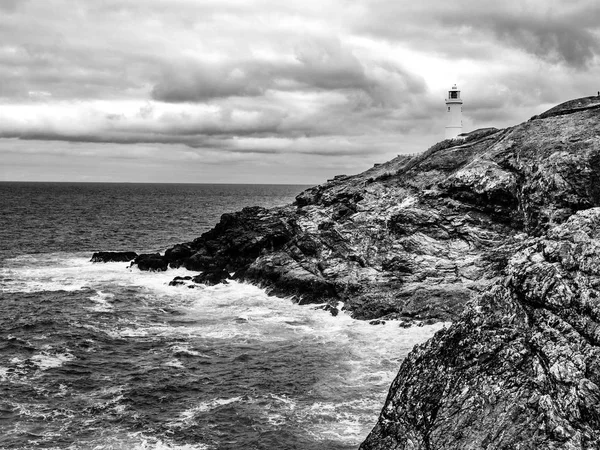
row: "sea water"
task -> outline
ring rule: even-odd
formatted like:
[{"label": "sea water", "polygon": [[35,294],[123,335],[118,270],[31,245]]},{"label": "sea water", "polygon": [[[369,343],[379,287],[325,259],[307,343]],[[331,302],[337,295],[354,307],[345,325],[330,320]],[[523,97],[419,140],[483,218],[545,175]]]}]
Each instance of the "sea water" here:
[{"label": "sea water", "polygon": [[374,425],[392,380],[403,358],[415,344],[424,341],[443,325],[404,329],[392,321],[376,327],[342,313],[335,317],[310,305],[299,306],[289,299],[270,296],[253,285],[235,282],[209,287],[167,286],[174,276],[194,275],[182,268],[161,273],[142,272],[123,263],[90,263],[91,252],[101,250],[164,251],[169,245],[193,239],[216,223],[221,213],[252,205],[273,206],[290,202],[304,186],[0,183],[0,449],[355,449]]}]

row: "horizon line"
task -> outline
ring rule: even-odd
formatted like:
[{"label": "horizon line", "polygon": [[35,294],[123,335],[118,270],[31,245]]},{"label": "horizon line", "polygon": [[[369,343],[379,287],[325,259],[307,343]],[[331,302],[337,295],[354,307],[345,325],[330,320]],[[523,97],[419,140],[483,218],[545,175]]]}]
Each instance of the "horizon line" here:
[{"label": "horizon line", "polygon": [[134,181],[56,181],[34,180],[0,180],[0,184],[3,183],[43,183],[66,184],[159,184],[182,185],[264,185],[297,186],[313,186],[315,183],[255,183],[249,182],[245,183],[227,182],[156,182]]}]

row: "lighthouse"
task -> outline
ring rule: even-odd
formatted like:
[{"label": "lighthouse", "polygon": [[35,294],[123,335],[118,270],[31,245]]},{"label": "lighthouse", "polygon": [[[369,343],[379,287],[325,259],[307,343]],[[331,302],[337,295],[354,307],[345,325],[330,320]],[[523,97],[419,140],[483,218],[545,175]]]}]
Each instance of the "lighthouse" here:
[{"label": "lighthouse", "polygon": [[445,101],[447,108],[447,117],[445,131],[445,139],[449,139],[457,137],[462,131],[462,105],[463,101],[460,97],[460,92],[455,83],[448,93],[448,97]]}]

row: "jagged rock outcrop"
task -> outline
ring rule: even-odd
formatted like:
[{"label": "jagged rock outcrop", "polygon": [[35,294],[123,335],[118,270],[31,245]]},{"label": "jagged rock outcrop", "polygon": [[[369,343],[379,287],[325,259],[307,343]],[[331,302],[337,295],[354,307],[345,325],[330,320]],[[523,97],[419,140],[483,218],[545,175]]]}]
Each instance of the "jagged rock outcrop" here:
[{"label": "jagged rock outcrop", "polygon": [[576,213],[564,223],[551,229],[544,237],[529,239],[511,259],[506,269],[507,276],[499,281],[472,306],[455,325],[438,333],[427,343],[414,349],[404,362],[392,386],[377,425],[362,445],[360,450],[504,449],[600,449],[600,207]]},{"label": "jagged rock outcrop", "polygon": [[164,254],[164,258],[171,268],[175,268],[179,267],[182,261],[189,257],[193,254],[193,250],[191,248],[188,244],[178,244],[173,247],[168,249]]},{"label": "jagged rock outcrop", "polygon": [[230,277],[230,275],[226,270],[222,269],[221,270],[205,271],[191,279],[196,283],[210,285],[215,285],[225,283],[225,285]]},{"label": "jagged rock outcrop", "polygon": [[96,252],[92,254],[91,262],[104,262],[102,263],[111,262],[128,262],[135,259],[138,256],[137,253],[129,251],[121,252],[114,252],[105,251],[101,252]]},{"label": "jagged rock outcrop", "polygon": [[338,176],[297,196],[295,204],[273,209],[251,208],[223,216],[215,228],[191,242],[178,245],[151,259],[157,264],[202,271],[199,282],[217,282],[232,277],[257,283],[280,295],[294,295],[302,302],[330,302],[322,307],[336,314],[339,300],[354,317],[381,323],[388,318],[403,318],[402,324],[451,319],[455,323],[412,351],[402,365],[375,428],[362,445],[361,450],[508,449],[600,449],[600,199],[600,98],[590,97],[566,102],[520,125],[502,130],[487,128],[438,143],[420,156],[401,156],[355,176]]},{"label": "jagged rock outcrop", "polygon": [[163,256],[158,253],[152,254],[140,254],[133,260],[132,265],[137,265],[140,270],[149,271],[166,271],[168,267],[168,263],[164,256]]},{"label": "jagged rock outcrop", "polygon": [[576,211],[600,205],[600,186],[599,109],[594,106],[597,99],[593,98],[555,108],[554,112],[508,129],[487,128],[463,135],[458,139],[443,141],[417,157],[400,156],[356,176],[340,176],[300,194],[293,205],[269,210],[255,207],[224,215],[216,227],[195,240],[169,249],[163,258],[171,267],[184,266],[191,270],[234,273],[234,278],[257,283],[278,294],[295,296],[303,302],[344,302],[344,308],[361,319],[387,318],[455,320],[468,301],[484,292],[498,278],[507,258],[528,235],[538,235],[553,225],[562,223]]}]

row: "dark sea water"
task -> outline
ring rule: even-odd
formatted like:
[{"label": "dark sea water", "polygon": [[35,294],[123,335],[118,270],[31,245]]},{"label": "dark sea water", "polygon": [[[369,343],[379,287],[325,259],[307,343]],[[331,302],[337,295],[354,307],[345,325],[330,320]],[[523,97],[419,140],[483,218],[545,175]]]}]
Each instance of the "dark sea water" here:
[{"label": "dark sea water", "polygon": [[191,240],[214,226],[222,213],[253,205],[272,206],[290,203],[303,186],[245,185],[219,185],[0,183],[0,449],[355,449],[374,424],[400,362],[413,345],[430,337],[439,326],[404,330],[392,322],[376,327],[341,314],[335,317],[313,307],[293,304],[290,300],[268,296],[260,288],[240,283],[192,289],[167,286],[175,275],[193,274],[182,269],[156,274],[128,268],[126,263],[91,264],[91,252],[101,250],[161,251],[176,243]]}]

